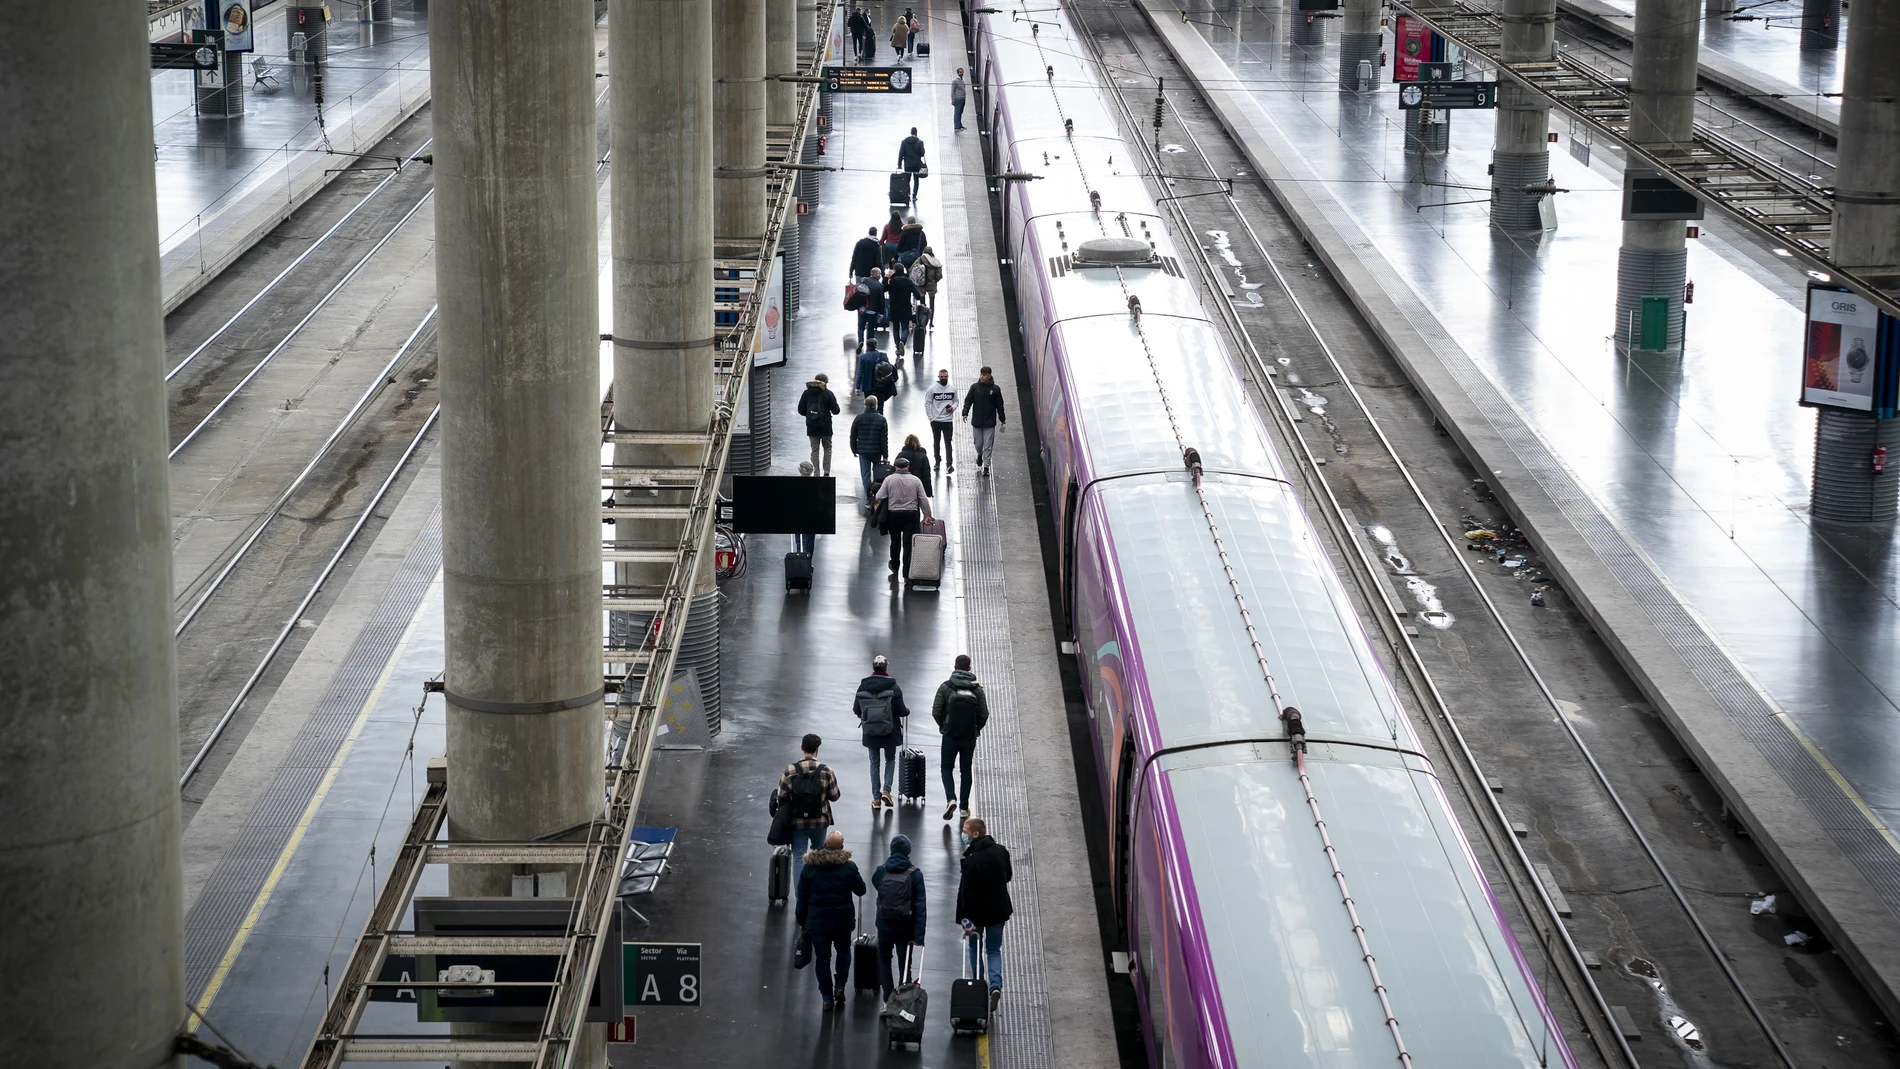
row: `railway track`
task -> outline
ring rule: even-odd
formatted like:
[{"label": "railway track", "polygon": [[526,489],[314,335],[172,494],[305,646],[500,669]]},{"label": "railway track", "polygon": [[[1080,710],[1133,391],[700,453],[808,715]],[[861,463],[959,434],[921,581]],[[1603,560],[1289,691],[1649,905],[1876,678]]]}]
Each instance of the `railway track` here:
[{"label": "railway track", "polygon": [[1777,881],[1759,854],[1721,815],[1718,798],[1553,582],[1532,578],[1540,563],[1530,548],[1511,541],[1504,555],[1467,553],[1467,527],[1508,528],[1502,511],[1337,289],[1202,103],[1177,87],[1189,84],[1138,14],[1111,0],[1070,0],[1069,9],[1094,46],[1131,141],[1143,145],[1143,167],[1186,248],[1196,248],[1209,306],[1223,319],[1243,372],[1270,416],[1337,565],[1349,576],[1415,723],[1428,729],[1436,763],[1492,883],[1585,1065],[1890,1065],[1894,1039],[1845,967],[1830,954],[1784,944],[1802,919],[1748,911]]},{"label": "railway track", "polygon": [[[215,782],[216,775],[235,752],[265,699],[291,667],[301,644],[322,614],[326,586],[362,549],[384,503],[413,477],[439,415],[436,382],[436,316],[431,275],[430,304],[384,361],[367,366],[360,393],[301,467],[293,469],[280,455],[260,474],[245,458],[219,476],[225,482],[281,480],[282,486],[220,550],[210,566],[181,590],[175,630],[180,668],[180,781],[188,816]],[[433,194],[423,177],[406,187],[392,183],[418,169],[406,165],[377,184],[317,240],[254,292],[236,288],[251,295],[172,368],[181,372],[199,355],[218,349],[266,348],[266,352],[172,450],[175,479],[181,451],[199,431],[213,424],[228,400],[292,342],[405,227],[421,225],[415,218]],[[353,238],[345,224],[376,195],[389,196],[380,215],[367,215]],[[323,241],[345,241],[345,255],[315,256]],[[300,298],[277,304],[265,298],[300,286]],[[601,166],[606,167],[606,113],[600,115]],[[430,143],[425,141],[408,159],[421,157]],[[199,366],[207,371],[221,362],[209,359]]]}]

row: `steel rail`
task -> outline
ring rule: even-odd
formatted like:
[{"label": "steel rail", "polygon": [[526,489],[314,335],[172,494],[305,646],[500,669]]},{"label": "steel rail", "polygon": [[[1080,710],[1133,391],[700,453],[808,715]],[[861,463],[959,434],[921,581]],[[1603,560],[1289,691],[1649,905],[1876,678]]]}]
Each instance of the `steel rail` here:
[{"label": "steel rail", "polygon": [[[1286,278],[1232,195],[1227,193],[1230,208],[1273,275],[1279,289],[1296,312],[1338,378],[1364,417],[1419,506],[1423,509],[1447,549],[1486,608],[1487,614],[1506,640],[1597,781],[1690,922],[1700,940],[1783,1063],[1793,1069],[1796,1064],[1732,967],[1674,876],[1655,849],[1569,717],[1564,715],[1555,695],[1465,557],[1451,537],[1447,528],[1347,373],[1345,367],[1311,317],[1303,302],[1294,294]],[[1415,662],[1445,723],[1450,727],[1466,762],[1472,767],[1480,784],[1487,782],[1448,704],[1420,660],[1415,646],[1400,628],[1408,658]],[[1210,174],[1216,170],[1196,135],[1169,99],[1168,107]],[[1582,960],[1565,926],[1559,922],[1555,925],[1580,966]],[[1634,1065],[1634,1054],[1613,1025],[1610,1032]],[[1528,868],[1530,861],[1513,834],[1509,839],[1522,864]],[[1499,818],[1507,821],[1500,805],[1488,790],[1482,792]],[[1264,369],[1266,365],[1242,327],[1247,346]],[[1539,881],[1533,880],[1555,919],[1556,913]],[[1115,96],[1126,117],[1129,108],[1118,89]],[[1375,591],[1367,596],[1376,604],[1384,599]],[[1314,477],[1325,485],[1325,477],[1314,470]],[[1263,388],[1270,387],[1270,378],[1262,375]],[[1339,507],[1328,485],[1327,496]],[[1593,989],[1597,987],[1585,970],[1585,976]],[[1607,1001],[1602,1003],[1603,1012],[1608,1015]],[[1222,294],[1222,303],[1232,306]],[[1278,389],[1267,391],[1279,396]]]},{"label": "steel rail", "polygon": [[431,309],[399,348],[374,381],[337,425],[312,458],[273,503],[243,543],[175,626],[174,639],[181,635],[259,539],[272,520],[277,518],[291,498],[350,427],[372,399],[391,383],[390,376],[411,353],[411,349],[435,317],[439,306]]},{"label": "steel rail", "polygon": [[355,204],[323,234],[282,270],[191,352],[165,374],[164,381],[169,382],[196,358],[205,351],[263,298],[271,292],[343,227],[356,213],[373,200],[403,173],[405,163],[412,163],[421,157],[434,140],[430,138]]},{"label": "steel rail", "polygon": [[304,613],[315,600],[391,487],[399,477],[438,418],[441,408],[438,403],[359,516],[342,543],[338,547],[236,696],[181,775],[179,785],[181,791],[197,771],[276,656],[282,649]]}]

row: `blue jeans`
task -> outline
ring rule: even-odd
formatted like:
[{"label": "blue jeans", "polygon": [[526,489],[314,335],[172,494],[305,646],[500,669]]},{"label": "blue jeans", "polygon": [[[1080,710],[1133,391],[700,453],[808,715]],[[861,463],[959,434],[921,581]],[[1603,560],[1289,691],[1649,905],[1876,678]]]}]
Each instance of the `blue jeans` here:
[{"label": "blue jeans", "polygon": [[803,865],[803,855],[809,849],[817,849],[822,847],[828,830],[822,827],[802,827],[794,824],[791,846],[793,867],[792,880],[793,894],[795,895]]},{"label": "blue jeans", "polygon": [[862,483],[868,500],[871,493],[872,468],[876,458],[863,455],[859,455]]},{"label": "blue jeans", "polygon": [[953,128],[959,130],[963,129],[963,114],[965,106],[965,101],[958,100],[953,102]]},{"label": "blue jeans", "polygon": [[988,971],[988,983],[991,990],[1002,990],[1001,949],[1005,924],[997,924],[984,928],[979,928],[976,936],[965,939],[969,970],[972,975],[981,975],[983,963],[979,955],[980,943],[986,952]]},{"label": "blue jeans", "polygon": [[794,551],[808,555],[814,553],[816,535],[808,533],[796,533],[794,537]]},{"label": "blue jeans", "polygon": [[891,791],[897,767],[898,746],[894,744],[887,746],[876,746],[868,747],[871,789],[874,794],[880,790],[880,758],[883,758],[882,783],[881,790],[887,793]]}]

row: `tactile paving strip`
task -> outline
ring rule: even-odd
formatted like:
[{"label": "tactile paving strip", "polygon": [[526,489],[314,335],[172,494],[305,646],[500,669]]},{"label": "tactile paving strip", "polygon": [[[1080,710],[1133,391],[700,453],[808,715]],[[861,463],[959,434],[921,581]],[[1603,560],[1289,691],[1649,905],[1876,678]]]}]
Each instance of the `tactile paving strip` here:
[{"label": "tactile paving strip", "polygon": [[984,819],[993,838],[1010,851],[1014,873],[1009,889],[1015,912],[1005,928],[1003,952],[1003,999],[990,1029],[991,1064],[1008,1069],[1053,1068],[1054,1058],[1046,991],[1025,768],[1014,686],[1015,673],[993,480],[976,478],[974,466],[958,487],[959,539],[957,550],[970,657],[979,669],[991,711],[987,728],[979,738],[972,786],[974,813]]},{"label": "tactile paving strip", "polygon": [[209,879],[204,890],[185,920],[185,964],[188,998],[195,1003],[200,998],[296,826],[412,620],[441,564],[441,516],[439,506],[411,547],[382,599],[315,707],[306,726]]}]

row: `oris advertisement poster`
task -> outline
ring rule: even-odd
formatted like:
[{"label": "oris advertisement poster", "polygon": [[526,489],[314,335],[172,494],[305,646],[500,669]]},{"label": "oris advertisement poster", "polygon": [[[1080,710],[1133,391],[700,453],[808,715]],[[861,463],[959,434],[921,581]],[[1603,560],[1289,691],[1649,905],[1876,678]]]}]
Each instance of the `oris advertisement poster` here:
[{"label": "oris advertisement poster", "polygon": [[1845,290],[1812,286],[1808,291],[1808,307],[1801,403],[1865,411],[1873,410],[1877,367],[1879,312],[1872,301]]}]

